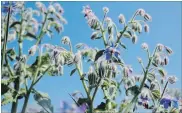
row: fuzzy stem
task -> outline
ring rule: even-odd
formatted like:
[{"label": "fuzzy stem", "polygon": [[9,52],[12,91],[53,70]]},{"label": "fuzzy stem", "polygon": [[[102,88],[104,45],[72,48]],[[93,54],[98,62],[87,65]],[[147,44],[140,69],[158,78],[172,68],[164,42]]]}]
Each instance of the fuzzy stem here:
[{"label": "fuzzy stem", "polygon": [[123,35],[124,33],[127,29],[129,24],[132,23],[136,16],[138,12],[136,11],[132,17],[131,21],[126,25],[122,31],[120,31],[121,35],[121,36],[117,38],[115,45],[115,48],[117,46],[120,41],[120,39]]},{"label": "fuzzy stem", "polygon": [[165,85],[160,99],[158,100],[161,100],[164,94],[166,89],[169,82],[167,81]]},{"label": "fuzzy stem", "polygon": [[[41,61],[41,52],[43,51],[40,51],[40,56],[38,58],[38,62],[36,71],[33,79],[30,87],[26,95],[26,97],[24,101],[23,107],[21,113],[25,113],[27,106],[30,94],[28,94],[32,92],[31,91],[33,87],[41,78],[37,81],[36,79],[39,74],[39,68]],[[38,37],[38,39],[36,43],[37,46],[39,44],[44,33],[43,30],[44,27],[47,19],[47,15],[48,15],[46,12],[45,17],[41,30],[41,31]]]},{"label": "fuzzy stem", "polygon": [[6,26],[6,33],[4,41],[2,51],[3,49],[2,54],[3,54],[2,56],[1,63],[1,67],[3,65],[6,51],[7,40],[8,38],[9,24],[10,17],[11,11],[11,7],[9,7],[8,12],[8,14]]}]

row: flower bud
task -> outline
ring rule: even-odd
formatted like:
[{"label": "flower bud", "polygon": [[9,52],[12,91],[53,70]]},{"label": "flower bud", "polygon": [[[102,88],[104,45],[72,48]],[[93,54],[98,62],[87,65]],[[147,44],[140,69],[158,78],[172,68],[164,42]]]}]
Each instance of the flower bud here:
[{"label": "flower bud", "polygon": [[137,12],[137,14],[141,15],[139,16],[144,16],[145,14],[145,10],[143,9],[138,9]]},{"label": "flower bud", "polygon": [[59,3],[55,3],[54,5],[56,10],[58,10],[58,12],[62,14],[64,11],[60,4]]},{"label": "flower bud", "polygon": [[79,51],[75,54],[74,61],[77,65],[81,60],[81,52]]},{"label": "flower bud", "polygon": [[146,23],[144,26],[144,28],[145,32],[149,32],[149,27]]},{"label": "flower bud", "polygon": [[92,41],[93,40],[97,38],[98,36],[98,32],[93,32],[91,36]]},{"label": "flower bud", "polygon": [[28,51],[29,55],[33,56],[36,52],[36,51],[38,48],[38,46],[36,45],[32,46]]},{"label": "flower bud", "polygon": [[169,60],[167,56],[165,56],[164,59],[164,63],[166,66],[169,62]]},{"label": "flower bud", "polygon": [[152,21],[152,17],[147,13],[144,15],[144,19],[147,21]]},{"label": "flower bud", "polygon": [[54,9],[53,5],[49,5],[48,10],[49,13],[54,13],[55,11],[55,7]]},{"label": "flower bud", "polygon": [[139,57],[137,58],[139,63],[142,63],[142,59]]},{"label": "flower bud", "polygon": [[103,10],[106,15],[109,11],[109,8],[107,7],[103,7]]},{"label": "flower bud", "polygon": [[138,38],[136,34],[135,33],[132,37],[132,40],[133,44],[136,44],[137,40],[138,40]]},{"label": "flower bud", "polygon": [[163,51],[164,47],[164,45],[159,43],[158,45],[157,43],[157,47],[158,51]]},{"label": "flower bud", "polygon": [[178,78],[174,76],[170,76],[168,79],[168,81],[171,85],[172,84],[176,83],[177,79]]},{"label": "flower bud", "polygon": [[123,14],[121,14],[117,17],[119,18],[119,22],[122,24],[126,23],[125,22],[125,18]]},{"label": "flower bud", "polygon": [[147,43],[143,43],[142,45],[142,49],[147,50],[148,50],[148,44]]},{"label": "flower bud", "polygon": [[93,70],[93,69],[92,65],[89,69],[88,76],[89,85],[91,86],[96,85],[97,81],[97,76]]},{"label": "flower bud", "polygon": [[62,37],[62,41],[61,39],[62,44],[66,44],[64,45],[70,44],[70,38],[67,36]]},{"label": "flower bud", "polygon": [[171,55],[173,52],[171,48],[166,46],[165,47],[165,48],[168,54]]}]

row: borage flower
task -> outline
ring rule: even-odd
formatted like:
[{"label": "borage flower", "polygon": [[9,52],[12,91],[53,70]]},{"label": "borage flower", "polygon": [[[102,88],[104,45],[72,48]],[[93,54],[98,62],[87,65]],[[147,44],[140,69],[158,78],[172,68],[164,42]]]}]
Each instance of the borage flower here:
[{"label": "borage flower", "polygon": [[119,58],[120,53],[119,48],[115,47],[114,47],[113,43],[111,46],[106,48],[105,52],[106,58],[106,60],[110,60],[113,56],[114,54],[114,57]]},{"label": "borage flower", "polygon": [[148,106],[149,103],[149,101],[150,99],[146,96],[147,97],[141,96],[140,97],[138,103],[140,105],[144,106],[145,109],[148,109],[149,108],[149,104]]},{"label": "borage flower", "polygon": [[177,110],[179,106],[178,101],[178,100],[173,98],[170,96],[165,96],[160,100],[160,104],[164,106],[165,109],[168,109],[170,107],[177,108]]}]

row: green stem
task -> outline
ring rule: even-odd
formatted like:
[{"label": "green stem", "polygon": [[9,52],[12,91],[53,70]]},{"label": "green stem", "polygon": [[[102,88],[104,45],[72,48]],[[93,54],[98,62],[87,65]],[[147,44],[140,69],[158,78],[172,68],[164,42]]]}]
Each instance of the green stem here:
[{"label": "green stem", "polygon": [[[41,52],[43,51],[40,51],[40,56],[38,58],[38,62],[36,71],[33,79],[30,87],[27,93],[26,97],[24,101],[23,107],[21,113],[25,113],[27,106],[30,94],[33,87],[42,77],[40,77],[37,81],[36,79],[39,74],[39,69],[41,62]],[[46,12],[45,17],[41,30],[41,31],[38,37],[38,39],[36,43],[37,46],[39,44],[44,33],[43,29],[45,25],[47,19],[47,15],[48,15]]]},{"label": "green stem", "polygon": [[123,35],[124,33],[127,29],[129,24],[132,23],[136,16],[138,12],[135,12],[131,19],[131,21],[126,25],[122,31],[120,31],[121,35],[121,36],[117,38],[115,45],[115,48],[117,46],[120,41],[120,39]]},{"label": "green stem", "polygon": [[1,63],[1,67],[3,65],[6,51],[7,40],[8,38],[9,24],[10,17],[11,11],[11,7],[9,7],[8,12],[8,14],[6,26],[6,34],[4,40],[3,46],[2,51],[3,49],[2,54],[3,54],[2,56]]},{"label": "green stem", "polygon": [[161,100],[164,94],[166,89],[169,82],[167,81],[164,88],[160,99],[158,100]]},{"label": "green stem", "polygon": [[99,87],[99,85],[102,79],[100,78],[98,82],[97,86],[94,91],[92,98],[92,105],[94,100]]}]

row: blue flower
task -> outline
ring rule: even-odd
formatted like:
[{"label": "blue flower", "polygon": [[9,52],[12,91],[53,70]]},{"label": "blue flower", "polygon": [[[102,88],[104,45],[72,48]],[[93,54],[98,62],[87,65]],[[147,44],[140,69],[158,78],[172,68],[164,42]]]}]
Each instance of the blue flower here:
[{"label": "blue flower", "polygon": [[179,105],[177,100],[172,100],[172,105],[173,107],[178,109]]},{"label": "blue flower", "polygon": [[169,109],[167,108],[170,107],[171,105],[171,99],[166,98],[162,98],[160,102],[160,104],[164,106],[165,109]]},{"label": "blue flower", "polygon": [[111,59],[113,55],[117,58],[119,58],[120,53],[118,48],[114,47],[113,43],[111,46],[106,48],[105,52],[106,56],[106,60],[110,60]]},{"label": "blue flower", "polygon": [[140,96],[138,103],[139,105],[143,105],[144,107],[144,108],[148,109],[149,107],[148,102],[149,104],[149,98],[147,96],[143,97],[145,96]]}]

